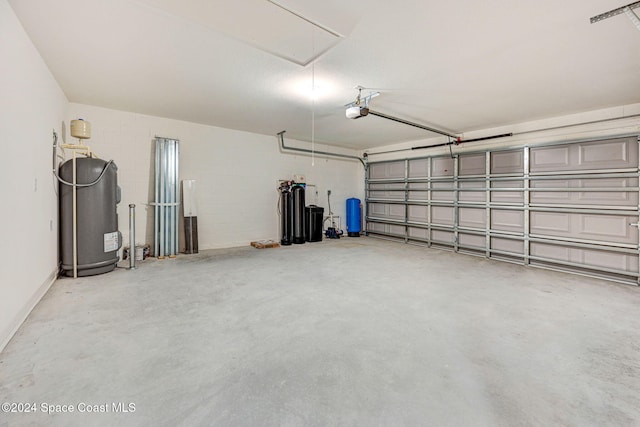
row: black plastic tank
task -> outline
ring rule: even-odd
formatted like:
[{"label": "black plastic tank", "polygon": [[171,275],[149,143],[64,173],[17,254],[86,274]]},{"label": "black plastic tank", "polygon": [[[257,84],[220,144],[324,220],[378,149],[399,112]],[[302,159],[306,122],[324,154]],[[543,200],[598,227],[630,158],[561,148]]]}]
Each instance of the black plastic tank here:
[{"label": "black plastic tank", "polygon": [[293,244],[301,244],[305,243],[305,189],[303,185],[294,185],[292,189],[293,207]]},{"label": "black plastic tank", "polygon": [[314,205],[310,205],[305,208],[305,237],[307,242],[315,242],[322,241],[322,234],[323,218],[324,208]]},{"label": "black plastic tank", "polygon": [[[108,272],[113,270],[119,260],[118,252],[122,239],[118,227],[117,205],[120,201],[120,190],[117,184],[117,167],[115,163],[93,158],[76,158],[77,204],[77,276],[89,276]],[[60,209],[60,238],[62,269],[67,276],[73,276],[73,186],[60,182],[59,187]],[[68,160],[59,168],[59,175],[62,180],[73,183],[73,160]],[[81,185],[93,184],[89,186]]]},{"label": "black plastic tank", "polygon": [[289,188],[281,188],[280,203],[281,227],[281,245],[286,246],[292,244],[293,238],[293,209],[292,194]]}]

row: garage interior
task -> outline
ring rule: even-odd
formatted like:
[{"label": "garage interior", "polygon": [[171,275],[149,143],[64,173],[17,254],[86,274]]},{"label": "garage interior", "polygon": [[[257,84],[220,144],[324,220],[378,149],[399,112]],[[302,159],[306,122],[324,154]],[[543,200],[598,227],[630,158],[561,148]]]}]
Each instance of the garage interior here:
[{"label": "garage interior", "polygon": [[[640,4],[606,0],[507,4],[499,2],[444,4],[371,1],[367,5],[330,1],[313,4],[298,0],[193,1],[153,0],[84,1],[0,0],[0,134],[5,144],[5,233],[0,252],[9,265],[0,272],[0,425],[628,425],[640,423],[639,227],[640,217]],[[321,213],[314,234],[305,206]],[[99,178],[78,173],[90,160]],[[109,221],[95,213],[106,202]],[[88,262],[94,243],[101,258]]]}]

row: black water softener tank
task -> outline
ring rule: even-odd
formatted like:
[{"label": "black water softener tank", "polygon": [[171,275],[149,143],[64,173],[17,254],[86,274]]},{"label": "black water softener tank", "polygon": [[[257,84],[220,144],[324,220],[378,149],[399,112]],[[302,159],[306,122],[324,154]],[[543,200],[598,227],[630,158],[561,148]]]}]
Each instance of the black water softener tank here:
[{"label": "black water softener tank", "polygon": [[305,232],[306,242],[315,242],[322,241],[322,232],[323,218],[324,208],[314,205],[310,205],[305,208],[305,222],[306,220]]},{"label": "black water softener tank", "polygon": [[[113,270],[119,260],[118,252],[122,239],[118,229],[117,205],[120,201],[120,191],[117,185],[117,167],[115,163],[93,158],[76,158],[77,205],[77,276],[89,276],[108,272]],[[62,268],[67,276],[73,276],[73,186],[68,184],[73,182],[73,160],[68,160],[59,169],[59,177],[66,182],[60,182],[59,190],[60,204],[60,236]]]},{"label": "black water softener tank", "polygon": [[286,246],[292,244],[293,238],[293,206],[291,188],[287,185],[282,185],[280,189],[280,204],[281,226],[281,245]]},{"label": "black water softener tank", "polygon": [[305,188],[303,184],[295,184],[292,189],[293,207],[293,244],[301,244],[305,243]]}]

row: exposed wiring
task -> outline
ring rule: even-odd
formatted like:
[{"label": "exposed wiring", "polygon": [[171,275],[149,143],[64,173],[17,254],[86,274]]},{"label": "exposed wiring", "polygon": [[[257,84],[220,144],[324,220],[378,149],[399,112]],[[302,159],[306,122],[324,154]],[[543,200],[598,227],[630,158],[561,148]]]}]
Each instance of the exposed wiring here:
[{"label": "exposed wiring", "polygon": [[[74,184],[63,179],[59,175],[57,165],[57,159],[65,159],[57,153],[58,143],[58,136],[54,128],[53,133],[53,168],[52,172],[55,178],[61,183],[70,186],[74,186]],[[80,184],[76,183],[75,187],[80,188],[85,187],[89,187],[95,185],[100,182],[109,167],[113,162],[113,160],[109,160],[103,168],[100,174],[97,179],[90,183],[84,184]]]},{"label": "exposed wiring", "polygon": [[[93,186],[100,182],[106,172],[111,164],[113,163],[113,160],[109,160],[103,168],[100,174],[97,179],[90,183],[84,184],[80,184],[76,183],[75,186],[80,188]],[[66,185],[74,187],[74,184],[67,181],[61,178],[56,172],[57,171],[53,171],[54,176],[56,177],[58,181]]]}]

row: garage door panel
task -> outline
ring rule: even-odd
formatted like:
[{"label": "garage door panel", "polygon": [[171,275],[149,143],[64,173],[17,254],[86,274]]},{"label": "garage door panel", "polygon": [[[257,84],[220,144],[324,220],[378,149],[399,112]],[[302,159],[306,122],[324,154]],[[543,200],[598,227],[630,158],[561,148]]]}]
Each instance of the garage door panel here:
[{"label": "garage door panel", "polygon": [[425,182],[409,182],[407,188],[410,190],[428,190],[429,188],[429,183]]},{"label": "garage door panel", "polygon": [[404,183],[372,183],[369,187],[369,197],[372,198],[396,199],[400,200],[404,199]]},{"label": "garage door panel", "polygon": [[492,237],[490,240],[491,248],[499,251],[508,252],[519,254],[524,254],[524,242],[522,241],[510,239]]},{"label": "garage door panel", "polygon": [[404,220],[404,215],[405,209],[404,205],[386,204],[377,203],[373,203],[369,205],[369,210],[370,216],[378,218],[385,219]]},{"label": "garage door panel", "polygon": [[569,146],[561,146],[559,147],[551,147],[535,148],[531,150],[531,163],[530,168],[531,172],[535,172],[545,170],[566,170],[570,168],[571,164]]},{"label": "garage door panel", "polygon": [[[567,204],[591,206],[623,206],[634,207],[638,205],[638,178],[598,178],[596,179],[577,179],[555,180],[532,180],[530,184],[532,189],[530,199],[532,204]],[[534,188],[598,188],[611,189],[611,191],[564,192],[560,191],[547,192],[543,191],[535,191]],[[634,191],[626,191],[632,189]]]},{"label": "garage door panel", "polygon": [[446,244],[453,245],[454,240],[454,236],[453,232],[446,231],[440,230],[432,230],[432,236],[431,240],[434,242],[438,243],[442,243]]},{"label": "garage door panel", "polygon": [[636,256],[627,254],[586,249],[574,249],[574,251],[579,252],[575,258],[579,257],[581,264],[588,266],[597,266],[625,271],[638,272],[638,261]]},{"label": "garage door panel", "polygon": [[[385,188],[386,190],[384,198],[398,200],[403,200],[405,196],[404,195],[404,183],[391,183],[389,184],[385,184]],[[394,191],[388,191],[392,189]]]},{"label": "garage door panel", "polygon": [[637,194],[634,195],[632,192],[622,191],[613,191],[609,192],[581,192],[575,193],[576,195],[575,199],[582,204],[594,205],[617,206],[632,206],[637,205]]},{"label": "garage door panel", "polygon": [[388,226],[385,224],[370,222],[367,225],[369,231],[372,232],[380,233],[384,233],[388,232]]},{"label": "garage door panel", "polygon": [[454,225],[454,211],[452,207],[432,206],[432,212],[431,219],[433,224],[444,225]]},{"label": "garage door panel", "polygon": [[414,160],[409,160],[409,172],[408,176],[411,178],[423,178],[428,176],[428,159],[418,159]]},{"label": "garage door panel", "polygon": [[530,213],[530,232],[533,234],[544,234],[562,236],[570,235],[571,231],[571,227],[570,223],[571,221],[569,213],[557,212],[534,212],[536,211]]},{"label": "garage door panel", "polygon": [[[638,137],[622,138],[473,153],[461,153],[455,160],[448,156],[385,162],[371,167],[368,177],[391,179],[399,182],[367,182],[368,217],[389,223],[367,225],[368,229],[397,239],[431,242],[432,246],[488,256],[493,259],[530,264],[565,271],[573,271],[638,284],[638,229],[628,224],[638,222],[639,191],[638,162]],[[409,177],[421,182],[408,182],[403,179],[405,174]],[[375,203],[375,197],[394,200]],[[413,225],[403,224],[405,218]]]},{"label": "garage door panel", "polygon": [[579,264],[589,268],[598,267],[638,273],[638,260],[636,255],[597,249],[576,248],[567,246],[559,246],[543,243],[531,243],[531,256],[546,258],[552,261],[568,262]]},{"label": "garage door panel", "polygon": [[[638,205],[638,178],[609,178],[607,179],[599,179],[577,180],[576,185],[580,188],[602,188],[619,189],[624,191],[592,192],[581,192],[575,193],[576,200],[585,204],[594,205],[634,206]],[[633,188],[634,191],[625,191]]]},{"label": "garage door panel", "polygon": [[459,200],[463,202],[485,202],[486,200],[486,194],[483,192],[467,192],[461,191],[459,194],[460,199]]},{"label": "garage door panel", "polygon": [[468,227],[485,229],[486,225],[486,210],[477,208],[459,208],[459,225],[463,227]]},{"label": "garage door panel", "polygon": [[523,232],[524,224],[524,212],[517,210],[501,210],[495,209],[491,211],[491,229],[494,230],[504,231]]},{"label": "garage door panel", "polygon": [[588,214],[581,215],[574,215],[579,222],[579,228],[578,233],[583,236],[587,236],[597,240],[610,241],[622,243],[638,243],[638,233],[637,229],[628,225],[633,222],[637,222],[637,217]]},{"label": "garage door panel", "polygon": [[[459,191],[459,200],[462,201],[482,202],[486,201],[486,191]],[[485,181],[478,182],[474,181],[468,182],[459,182],[461,189],[476,189],[485,190]]]},{"label": "garage door panel", "polygon": [[405,162],[403,161],[400,161],[396,162],[392,162],[388,164],[387,171],[387,177],[390,178],[404,178],[405,174]]},{"label": "garage door panel", "polygon": [[407,196],[409,200],[418,200],[427,201],[429,198],[429,192],[428,194],[429,184],[427,183],[408,183],[408,189]]},{"label": "garage door panel", "polygon": [[635,138],[618,139],[548,147],[537,147],[531,149],[531,164],[530,169],[531,173],[546,172],[567,171],[622,169],[635,168],[638,164],[638,144]]},{"label": "garage door panel", "polygon": [[432,177],[438,177],[453,176],[454,172],[454,160],[450,157],[440,157],[436,158],[432,158]]},{"label": "garage door panel", "polygon": [[375,199],[384,199],[388,198],[388,194],[387,191],[383,190],[377,190],[373,191],[370,191],[369,193],[369,197]]},{"label": "garage door panel", "polygon": [[428,206],[410,205],[408,207],[408,217],[409,221],[422,222],[426,223],[428,220]]},{"label": "garage door panel", "polygon": [[444,191],[440,189],[454,189],[454,182],[434,182],[431,187],[438,190],[432,192],[432,200],[443,201],[454,201],[454,191]]},{"label": "garage door panel", "polygon": [[479,154],[469,155],[461,155],[459,158],[459,176],[476,175],[485,175],[485,169],[486,157],[484,153]]},{"label": "garage door panel", "polygon": [[374,203],[370,203],[369,206],[369,211],[371,215],[371,216],[380,217],[384,217],[388,216],[388,206],[390,206],[386,204]]},{"label": "garage door panel", "polygon": [[548,258],[556,260],[565,261],[570,261],[571,259],[570,248],[566,246],[561,246],[549,244],[539,243],[533,242],[530,246],[530,254],[533,256]]},{"label": "garage door panel", "polygon": [[[535,204],[566,204],[571,198],[571,192],[565,192],[555,191],[551,192],[537,191],[530,191],[530,203]],[[530,184],[531,189],[540,188],[570,188],[570,180],[548,180],[538,181],[532,180]]]},{"label": "garage door panel", "polygon": [[421,201],[428,201],[429,199],[429,195],[428,191],[409,191],[408,194],[408,200]]},{"label": "garage door panel", "polygon": [[368,169],[369,171],[369,179],[397,179],[404,178],[405,172],[405,161],[394,161],[392,162],[374,163],[369,165]]},{"label": "garage door panel", "polygon": [[429,230],[420,228],[413,227],[409,227],[408,230],[408,235],[410,238],[427,240],[428,238],[428,234]]},{"label": "garage door panel", "polygon": [[386,173],[386,164],[384,163],[373,163],[375,164],[370,164],[368,170],[370,180],[371,179],[380,179],[387,178]]},{"label": "garage door panel", "polygon": [[389,224],[389,233],[397,236],[404,235],[405,233],[405,228],[404,226],[396,225],[391,224],[390,226]]},{"label": "garage door panel", "polygon": [[582,169],[600,169],[623,168],[627,168],[633,165],[630,158],[630,149],[628,140],[613,142],[597,142],[580,145],[577,147],[578,151],[578,160],[577,158],[578,167]]},{"label": "garage door panel", "polygon": [[[524,191],[491,191],[491,201],[495,202],[510,203],[523,203],[524,199]],[[494,188],[506,189],[511,188],[524,188],[524,181],[498,181],[496,182],[492,182],[491,187]]]},{"label": "garage door panel", "polygon": [[515,151],[497,152],[491,153],[491,174],[519,174],[524,173],[524,158],[523,153],[520,149],[519,151]]},{"label": "garage door panel", "polygon": [[388,217],[392,219],[403,220],[404,220],[405,216],[405,205],[399,204],[390,204],[389,207],[389,212]]},{"label": "garage door panel", "polygon": [[637,229],[628,225],[633,222],[637,222],[637,217],[633,216],[596,214],[565,213],[557,212],[531,212],[531,234],[564,237],[586,240],[592,240],[615,243],[634,244],[638,243],[638,233]]},{"label": "garage door panel", "polygon": [[459,233],[458,240],[461,246],[477,248],[478,249],[484,249],[486,245],[486,240],[485,236],[462,233]]}]

